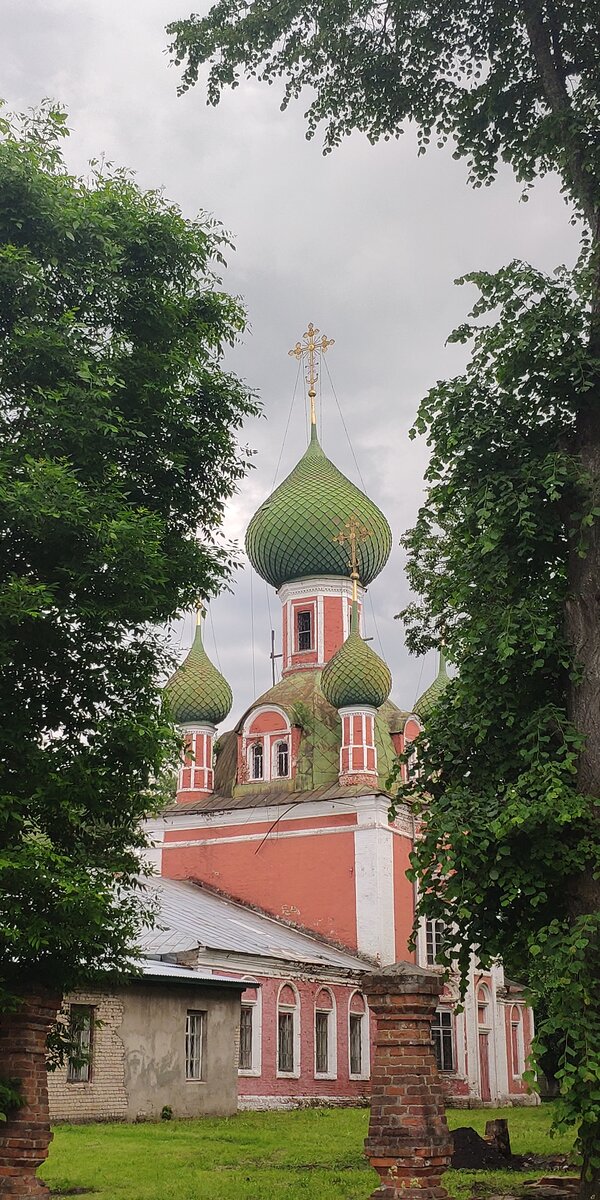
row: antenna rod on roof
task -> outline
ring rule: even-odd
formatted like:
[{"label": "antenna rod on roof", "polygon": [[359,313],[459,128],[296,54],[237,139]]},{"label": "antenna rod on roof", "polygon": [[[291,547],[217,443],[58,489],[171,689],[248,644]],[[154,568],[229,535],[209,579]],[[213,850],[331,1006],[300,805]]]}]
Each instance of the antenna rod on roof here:
[{"label": "antenna rod on roof", "polygon": [[269,656],[271,661],[272,673],[272,685],[275,686],[275,659],[282,658],[282,653],[276,654],[275,651],[275,630],[271,628],[271,652]]}]

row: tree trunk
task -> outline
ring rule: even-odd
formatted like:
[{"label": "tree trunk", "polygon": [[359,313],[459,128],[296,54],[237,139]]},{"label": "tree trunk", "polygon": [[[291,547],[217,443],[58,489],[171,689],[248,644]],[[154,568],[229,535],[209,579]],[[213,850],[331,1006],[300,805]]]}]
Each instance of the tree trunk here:
[{"label": "tree trunk", "polygon": [[15,1013],[0,1013],[0,1077],[16,1081],[24,1104],[10,1113],[7,1122],[0,1125],[0,1195],[23,1200],[41,1200],[49,1195],[48,1189],[36,1176],[37,1169],[46,1160],[51,1136],[49,1121],[46,1058],[46,1047],[48,1032],[55,1021],[60,999],[47,994],[29,995]]}]

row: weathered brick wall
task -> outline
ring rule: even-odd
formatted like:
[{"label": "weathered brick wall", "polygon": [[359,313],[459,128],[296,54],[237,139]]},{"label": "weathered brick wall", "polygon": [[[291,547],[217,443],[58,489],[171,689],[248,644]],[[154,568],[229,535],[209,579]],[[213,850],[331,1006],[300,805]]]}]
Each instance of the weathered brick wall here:
[{"label": "weathered brick wall", "polygon": [[51,1138],[48,1111],[48,1096],[46,1082],[46,1041],[49,1030],[55,1019],[59,1003],[58,998],[47,995],[29,996],[16,1013],[3,1013],[0,1018],[0,1076],[18,1081],[23,1104],[11,1113],[8,1120],[0,1126],[0,1195],[16,1200],[41,1200],[49,1195],[48,1190],[36,1176],[37,1169],[46,1159]]},{"label": "weathered brick wall", "polygon": [[127,1116],[127,1097],[124,1084],[124,1069],[125,1065],[124,1046],[118,1033],[123,1019],[123,999],[121,994],[90,991],[71,994],[66,998],[65,1005],[74,1004],[89,1005],[94,1007],[94,1021],[91,1064],[91,1076],[89,1082],[67,1082],[67,1064],[48,1075],[48,1089],[51,1120],[75,1122],[98,1120],[124,1120]]}]

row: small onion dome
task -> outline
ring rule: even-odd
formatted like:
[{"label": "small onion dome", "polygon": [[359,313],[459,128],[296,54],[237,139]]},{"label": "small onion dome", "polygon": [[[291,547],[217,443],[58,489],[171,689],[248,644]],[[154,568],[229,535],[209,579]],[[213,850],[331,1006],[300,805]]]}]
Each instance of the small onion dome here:
[{"label": "small onion dome", "polygon": [[223,676],[209,659],[203,646],[201,625],[197,624],[193,645],[187,656],[165,686],[165,693],[173,719],[177,725],[196,724],[206,724],[216,725],[225,719],[231,710],[233,699],[231,688]]},{"label": "small onion dome", "polygon": [[439,666],[437,676],[433,682],[419,698],[414,707],[415,714],[423,721],[427,718],[433,708],[437,703],[450,681],[447,671],[446,659],[442,649],[439,656]]},{"label": "small onion dome", "polygon": [[309,447],[293,470],[258,510],[250,521],[246,536],[246,549],[252,565],[261,577],[277,588],[287,581],[314,576],[348,576],[348,551],[337,539],[344,524],[353,516],[369,532],[357,548],[358,570],[362,582],[366,587],[382,570],[390,554],[392,537],[388,522],[377,506],[336,468],[324,454],[313,425]]},{"label": "small onion dome", "polygon": [[359,634],[357,604],[355,600],[352,607],[351,630],[346,640],[324,668],[321,679],[321,689],[328,702],[337,709],[349,706],[370,706],[378,708],[385,703],[391,690],[392,680],[388,666],[368,645]]}]

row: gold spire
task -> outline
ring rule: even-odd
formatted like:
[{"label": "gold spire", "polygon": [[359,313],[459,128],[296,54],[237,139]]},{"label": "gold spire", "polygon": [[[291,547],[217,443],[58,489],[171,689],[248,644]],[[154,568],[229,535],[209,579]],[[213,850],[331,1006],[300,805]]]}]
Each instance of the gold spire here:
[{"label": "gold spire", "polygon": [[317,341],[320,330],[310,322],[307,331],[303,334],[304,345],[299,341],[288,353],[299,360],[306,359],[306,373],[305,377],[308,384],[308,392],[310,403],[310,416],[311,426],[316,425],[316,414],[315,403],[318,374],[316,370],[316,355],[325,353],[329,346],[335,344],[335,339],[329,339],[324,335]]},{"label": "gold spire", "polygon": [[355,515],[351,515],[337,535],[332,539],[342,545],[348,545],[350,550],[348,561],[351,570],[350,575],[353,585],[353,591],[352,596],[353,602],[357,602],[359,577],[358,564],[358,545],[373,536],[372,530],[362,525]]},{"label": "gold spire", "polygon": [[199,604],[196,609],[196,626],[201,626],[202,622],[206,615],[206,610],[202,604]]}]

